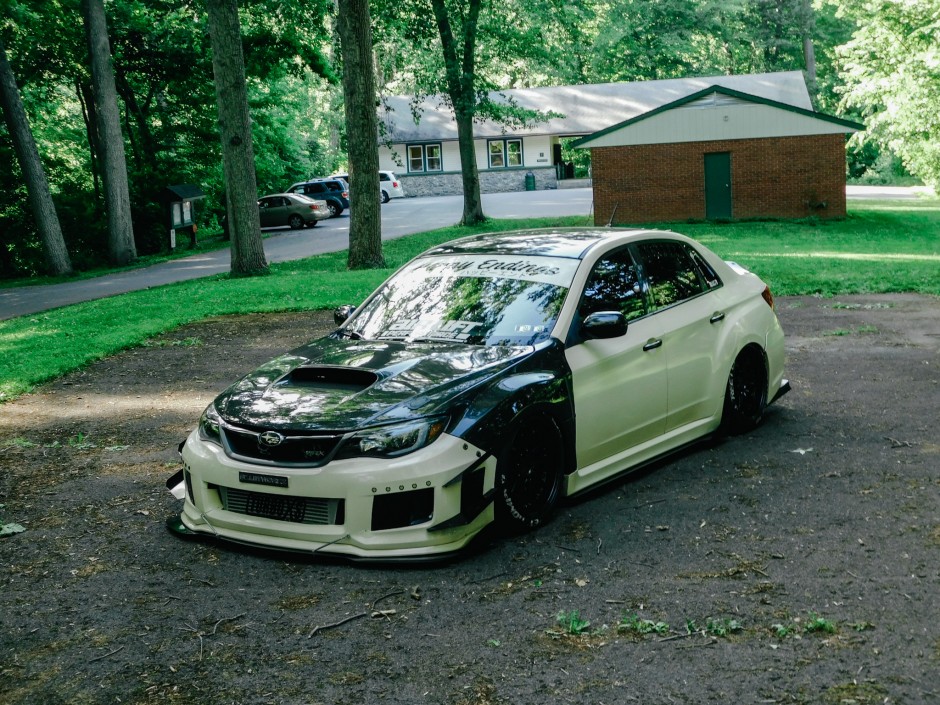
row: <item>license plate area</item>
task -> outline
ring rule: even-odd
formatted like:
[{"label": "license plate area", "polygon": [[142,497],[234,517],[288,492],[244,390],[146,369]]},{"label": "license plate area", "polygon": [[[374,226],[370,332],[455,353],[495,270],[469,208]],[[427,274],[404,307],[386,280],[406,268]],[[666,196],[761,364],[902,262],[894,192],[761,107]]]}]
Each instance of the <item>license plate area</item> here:
[{"label": "license plate area", "polygon": [[286,521],[300,523],[304,521],[306,502],[303,498],[285,497],[260,493],[251,493],[246,497],[245,514],[281,521]]}]

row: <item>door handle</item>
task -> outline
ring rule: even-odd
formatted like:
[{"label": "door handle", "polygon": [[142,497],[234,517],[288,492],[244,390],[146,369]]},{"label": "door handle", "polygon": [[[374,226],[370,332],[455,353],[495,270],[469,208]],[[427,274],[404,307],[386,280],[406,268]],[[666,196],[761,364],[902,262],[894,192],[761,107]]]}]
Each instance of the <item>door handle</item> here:
[{"label": "door handle", "polygon": [[658,348],[662,345],[662,339],[651,339],[646,342],[642,348],[644,352],[652,350]]},{"label": "door handle", "polygon": [[725,318],[725,312],[716,312],[710,317],[709,321],[712,325],[721,321]]}]

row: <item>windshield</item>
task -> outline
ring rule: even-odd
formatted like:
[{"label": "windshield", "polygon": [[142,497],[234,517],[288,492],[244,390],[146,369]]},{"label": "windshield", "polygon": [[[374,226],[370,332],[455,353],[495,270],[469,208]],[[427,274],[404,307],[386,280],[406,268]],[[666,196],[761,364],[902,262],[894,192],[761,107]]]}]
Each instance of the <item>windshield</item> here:
[{"label": "windshield", "polygon": [[465,255],[421,258],[410,263],[386,284],[357,312],[344,329],[347,334],[371,340],[420,340],[458,342],[480,345],[531,345],[547,338],[553,327],[578,264],[577,260],[551,257],[504,255]]}]

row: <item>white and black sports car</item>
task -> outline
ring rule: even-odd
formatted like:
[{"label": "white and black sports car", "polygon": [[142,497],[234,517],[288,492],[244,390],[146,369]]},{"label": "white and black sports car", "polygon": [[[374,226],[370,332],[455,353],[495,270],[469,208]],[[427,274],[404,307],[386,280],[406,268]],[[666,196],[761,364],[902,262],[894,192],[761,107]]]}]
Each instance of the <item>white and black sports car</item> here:
[{"label": "white and black sports car", "polygon": [[185,500],[181,514],[167,522],[174,531],[274,548],[387,559],[433,557],[457,551],[495,520],[511,530],[535,528],[548,519],[556,503],[716,432],[738,433],[755,427],[768,404],[790,388],[783,376],[784,342],[769,289],[759,278],[682,235],[663,231],[583,228],[510,232],[469,237],[433,248],[398,270],[359,307],[337,310],[337,331],[269,362],[224,391],[204,412],[198,426],[181,446],[184,469],[167,483]]}]

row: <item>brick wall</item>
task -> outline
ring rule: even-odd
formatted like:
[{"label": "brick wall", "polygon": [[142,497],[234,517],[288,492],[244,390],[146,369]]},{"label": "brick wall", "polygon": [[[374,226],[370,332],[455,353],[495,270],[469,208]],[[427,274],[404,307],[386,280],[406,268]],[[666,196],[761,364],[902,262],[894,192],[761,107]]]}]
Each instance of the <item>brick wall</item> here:
[{"label": "brick wall", "polygon": [[591,150],[596,224],[606,224],[616,208],[613,224],[621,224],[705,218],[704,173],[704,154],[712,152],[731,152],[733,219],[766,217],[795,218],[812,216],[831,218],[845,217],[845,135],[835,134],[809,136],[595,148]]}]

